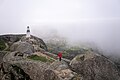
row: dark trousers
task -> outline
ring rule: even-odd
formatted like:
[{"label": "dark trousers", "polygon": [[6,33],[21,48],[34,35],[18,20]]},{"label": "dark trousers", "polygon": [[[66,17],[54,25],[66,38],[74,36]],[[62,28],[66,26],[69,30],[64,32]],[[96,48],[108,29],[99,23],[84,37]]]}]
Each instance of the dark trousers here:
[{"label": "dark trousers", "polygon": [[61,57],[59,57],[59,61],[61,61]]}]

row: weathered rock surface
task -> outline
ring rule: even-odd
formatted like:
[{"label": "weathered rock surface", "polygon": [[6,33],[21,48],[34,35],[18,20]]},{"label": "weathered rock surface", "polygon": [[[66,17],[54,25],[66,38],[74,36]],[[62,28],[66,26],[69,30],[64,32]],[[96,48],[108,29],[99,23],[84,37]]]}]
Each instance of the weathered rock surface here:
[{"label": "weathered rock surface", "polygon": [[29,39],[24,36],[20,39],[20,41],[13,43],[14,44],[10,47],[10,51],[18,51],[24,54],[27,53],[25,54],[30,54],[36,52],[45,52],[46,49],[44,49],[44,45],[39,42],[39,39],[29,38]]},{"label": "weathered rock surface", "polygon": [[[16,52],[18,51],[14,52],[8,54],[4,56],[2,65],[0,69],[1,70],[0,75],[0,80],[48,80],[45,75],[48,75],[46,74],[50,72],[45,70],[49,70],[48,67],[49,67],[49,63],[43,63],[45,62],[31,60],[24,58],[21,56],[15,56],[15,54],[19,52]],[[55,80],[60,80],[58,79],[56,79],[57,78],[59,78],[55,73],[53,76],[48,76],[48,78],[50,77],[50,79],[49,80],[54,80],[54,77],[55,78]]]},{"label": "weathered rock surface", "polygon": [[4,40],[5,42],[9,42],[12,43],[16,42],[20,40],[22,36],[25,36],[25,34],[21,34],[17,35],[7,34],[9,35],[0,35],[0,38]]},{"label": "weathered rock surface", "polygon": [[11,51],[18,51],[24,54],[30,54],[34,52],[34,48],[33,48],[32,44],[31,44],[27,42],[15,42],[10,48]]},{"label": "weathered rock surface", "polygon": [[6,54],[3,58],[3,63],[1,65],[0,71],[1,69],[0,76],[0,80],[71,80],[75,77],[76,73],[71,70],[70,69],[67,63],[63,61],[59,62],[61,61],[56,61],[52,63],[46,63],[44,62],[31,60],[18,55],[16,57],[16,54],[20,54],[20,52],[16,51],[14,52],[10,52],[12,53]]},{"label": "weathered rock surface", "polygon": [[92,52],[90,52],[80,55],[77,56],[71,61],[70,66],[72,68],[69,68],[68,63],[67,63],[63,61],[56,61],[51,64],[52,63],[47,63],[39,61],[30,60],[18,55],[16,57],[16,54],[20,54],[20,52],[16,51],[5,55],[1,61],[4,61],[1,63],[0,72],[0,80],[120,80],[120,78],[118,70],[115,64],[103,56],[100,55]]},{"label": "weathered rock surface", "polygon": [[100,55],[93,52],[87,52],[87,53],[80,55],[76,56],[71,62],[70,65],[73,71],[74,71],[83,76],[83,80],[120,80],[120,74],[118,70],[116,65],[111,61],[109,60],[105,57]]},{"label": "weathered rock surface", "polygon": [[28,74],[25,73],[24,70],[23,70],[19,67],[15,65],[4,62],[1,66],[0,71],[1,71],[0,74],[0,80],[31,80]]},{"label": "weathered rock surface", "polygon": [[77,74],[75,73],[71,70],[70,69],[67,63],[63,61],[59,62],[61,61],[57,61],[53,62],[50,66],[50,69],[54,70],[52,71],[56,73],[55,74],[59,76],[61,79],[62,80],[70,80]]},{"label": "weathered rock surface", "polygon": [[44,72],[44,76],[43,80],[64,80],[62,79],[52,70],[48,69]]},{"label": "weathered rock surface", "polygon": [[[10,34],[6,35],[0,35],[0,39],[5,41],[9,46],[9,48],[12,44],[21,40],[22,42],[26,41],[25,34],[20,34],[16,35],[18,34],[12,35],[14,34]],[[34,40],[33,43],[36,44],[41,48],[45,50],[47,50],[47,47],[43,40],[37,37],[31,35],[31,41],[33,39]]]},{"label": "weathered rock surface", "polygon": [[[120,80],[120,73],[116,65],[111,61],[105,57],[98,54],[94,52],[88,51],[84,54],[79,55],[74,58],[71,62],[66,59],[63,58],[61,62],[59,61],[57,61],[57,56],[51,53],[47,52],[46,53],[47,48],[45,44],[42,40],[38,38],[33,36],[30,38],[29,39],[24,36],[26,35],[2,35],[4,36],[0,36],[1,39],[5,41],[8,45],[9,46],[11,46],[9,50],[13,52],[3,52],[5,51],[0,52],[0,80]],[[54,60],[51,64],[51,62],[45,62],[33,60],[27,58],[28,55],[26,54],[31,54],[29,53],[36,54],[39,56],[50,58],[54,58]],[[68,65],[69,61],[71,63]]]},{"label": "weathered rock surface", "polygon": [[8,53],[10,53],[5,51],[0,51],[0,65],[3,61],[3,57]]}]

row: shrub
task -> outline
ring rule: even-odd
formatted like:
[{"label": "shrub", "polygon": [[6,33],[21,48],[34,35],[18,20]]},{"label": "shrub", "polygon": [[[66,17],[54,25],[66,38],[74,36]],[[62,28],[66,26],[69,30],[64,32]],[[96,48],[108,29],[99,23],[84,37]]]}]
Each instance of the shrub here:
[{"label": "shrub", "polygon": [[0,50],[4,50],[6,46],[4,41],[1,39],[0,40]]}]

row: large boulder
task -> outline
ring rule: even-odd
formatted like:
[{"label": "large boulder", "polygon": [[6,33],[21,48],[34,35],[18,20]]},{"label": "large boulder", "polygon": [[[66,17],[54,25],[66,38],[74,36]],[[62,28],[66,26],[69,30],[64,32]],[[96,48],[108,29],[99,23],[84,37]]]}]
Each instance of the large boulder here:
[{"label": "large boulder", "polygon": [[20,51],[18,52],[29,54],[34,52],[34,48],[33,48],[32,44],[31,44],[27,42],[22,42],[18,41],[20,42],[15,42],[10,48],[11,51]]},{"label": "large boulder", "polygon": [[0,73],[0,80],[33,80],[29,78],[31,77],[23,71],[25,70],[23,70],[19,67],[13,64],[7,63],[5,62],[1,64]]},{"label": "large boulder", "polygon": [[53,62],[50,66],[50,69],[58,76],[59,76],[61,80],[72,80],[73,77],[75,77],[76,73],[75,73],[71,70],[70,69],[68,65],[65,61],[57,61]]},{"label": "large boulder", "polygon": [[89,51],[84,54],[79,55],[74,58],[70,63],[71,69],[77,73],[81,75],[82,75],[83,79],[84,80],[120,80],[120,74],[116,65],[111,61],[105,57],[96,53]]},{"label": "large boulder", "polygon": [[29,38],[27,38],[24,36],[19,40],[23,42],[26,41],[32,44],[36,45],[40,48],[45,49],[43,50],[47,50],[47,47],[43,40],[37,37],[31,35],[31,37]]},{"label": "large boulder", "polygon": [[49,68],[50,67],[50,63],[39,61],[32,60],[25,58],[24,58],[21,56],[16,56],[16,54],[20,54],[20,52],[16,51],[14,52],[10,52],[12,53],[6,54],[3,58],[3,63],[1,64],[0,73],[0,80],[61,80],[61,79],[54,71]]},{"label": "large boulder", "polygon": [[47,69],[44,73],[44,78],[40,80],[64,80],[60,78],[54,71],[55,70]]},{"label": "large boulder", "polygon": [[[61,78],[52,70],[48,68],[49,66],[49,64],[43,62],[28,60],[18,60],[20,61],[16,61],[8,63],[8,62],[3,64],[4,66],[4,70],[7,70],[4,72],[8,73],[11,73],[9,71],[11,71],[13,69],[17,67],[19,70],[14,70],[16,71],[11,72],[13,74],[15,72],[17,73],[13,75],[14,77],[19,78],[19,75],[25,75],[19,79],[17,80],[61,80]],[[18,71],[20,70],[24,72],[25,73],[19,73]],[[3,74],[6,75],[8,74]],[[7,68],[6,66],[7,64]],[[13,67],[14,66],[16,67]],[[24,79],[21,79],[22,78]],[[27,78],[29,79],[26,79]]]}]

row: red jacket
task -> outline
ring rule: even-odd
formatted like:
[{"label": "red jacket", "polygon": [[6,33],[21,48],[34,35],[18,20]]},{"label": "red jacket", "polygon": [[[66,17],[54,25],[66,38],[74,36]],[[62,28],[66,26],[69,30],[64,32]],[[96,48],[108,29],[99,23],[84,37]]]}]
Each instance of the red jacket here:
[{"label": "red jacket", "polygon": [[60,51],[58,54],[59,59],[60,58],[62,57],[62,53]]}]

